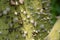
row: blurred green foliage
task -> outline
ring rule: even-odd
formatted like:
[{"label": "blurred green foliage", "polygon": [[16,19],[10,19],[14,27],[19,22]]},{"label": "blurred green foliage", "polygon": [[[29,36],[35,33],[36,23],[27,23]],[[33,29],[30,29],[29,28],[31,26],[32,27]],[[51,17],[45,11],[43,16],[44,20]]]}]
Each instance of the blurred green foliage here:
[{"label": "blurred green foliage", "polygon": [[56,16],[59,16],[60,14],[60,0],[51,0],[51,8],[52,18],[53,16],[52,20],[55,24],[56,21]]},{"label": "blurred green foliage", "polygon": [[51,4],[52,8],[51,10],[53,14],[57,16],[60,15],[60,0],[51,0]]}]

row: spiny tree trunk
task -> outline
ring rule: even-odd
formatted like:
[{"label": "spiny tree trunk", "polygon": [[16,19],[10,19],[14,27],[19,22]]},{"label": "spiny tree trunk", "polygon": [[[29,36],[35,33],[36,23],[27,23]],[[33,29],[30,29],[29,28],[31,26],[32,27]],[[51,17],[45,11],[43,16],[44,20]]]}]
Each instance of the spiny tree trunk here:
[{"label": "spiny tree trunk", "polygon": [[[51,7],[50,7],[50,0],[16,0],[14,1],[14,0],[0,0],[0,13],[2,13],[0,16],[0,28],[1,28],[1,30],[3,32],[3,35],[2,36],[0,36],[1,38],[0,38],[2,40],[7,38],[9,38],[10,40],[44,40],[45,37],[48,35],[53,25],[54,24],[53,21],[51,19],[54,19],[52,18],[52,14],[50,13],[50,9]],[[12,22],[15,25],[11,27],[9,27],[9,23],[11,23]],[[2,14],[3,16],[1,16]],[[18,28],[17,26],[19,26]],[[7,20],[6,17],[7,17]],[[16,38],[17,35],[17,38]],[[7,12],[6,11],[7,10]],[[7,16],[8,16],[8,17]],[[14,18],[15,18],[15,19]],[[17,21],[17,22],[16,22]],[[10,26],[11,26],[11,25]],[[4,29],[4,30],[3,30]]]},{"label": "spiny tree trunk", "polygon": [[59,18],[54,25],[50,33],[49,34],[45,39],[46,40],[46,39],[51,40],[60,40],[60,27],[59,22],[60,24],[60,18]]}]

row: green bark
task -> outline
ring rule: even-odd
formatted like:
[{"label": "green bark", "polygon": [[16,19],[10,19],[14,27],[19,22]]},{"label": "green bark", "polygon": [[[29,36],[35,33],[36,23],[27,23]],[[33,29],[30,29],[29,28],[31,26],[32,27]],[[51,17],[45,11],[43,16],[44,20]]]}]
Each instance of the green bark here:
[{"label": "green bark", "polygon": [[[52,20],[53,18],[52,14],[50,12],[50,7],[49,3],[50,5],[50,0],[42,1],[44,0],[24,0],[24,3],[22,4],[18,3],[18,5],[15,4],[13,5],[10,4],[10,1],[6,0],[0,0],[0,14],[2,14],[3,14],[3,16],[0,17],[0,26],[1,30],[0,30],[2,33],[2,35],[0,37],[1,40],[5,40],[6,38],[6,37],[10,39],[10,40],[34,40],[32,39],[37,40],[44,40],[44,38],[48,35],[51,30],[52,27],[54,23]],[[14,26],[12,26],[13,29],[11,33],[7,33],[10,31],[7,29],[11,28],[9,27],[9,23],[10,23],[13,22]],[[18,22],[14,21],[15,22],[11,21],[16,17],[19,19],[18,20]],[[22,37],[22,36],[24,33],[24,32],[28,33],[26,35],[26,37]],[[6,10],[8,7],[8,14],[4,14],[2,13],[4,13],[6,12]],[[18,38],[16,39],[16,35],[18,35]],[[16,11],[18,14],[17,16],[16,15]],[[8,16],[9,16],[7,20],[6,17]],[[18,0],[15,1],[20,2]],[[36,32],[37,30],[38,32],[39,33]],[[20,27],[17,27],[18,26]],[[16,29],[16,30],[15,31],[15,29]],[[34,36],[35,35],[37,36]],[[5,12],[4,12],[4,11],[5,11]]]}]

